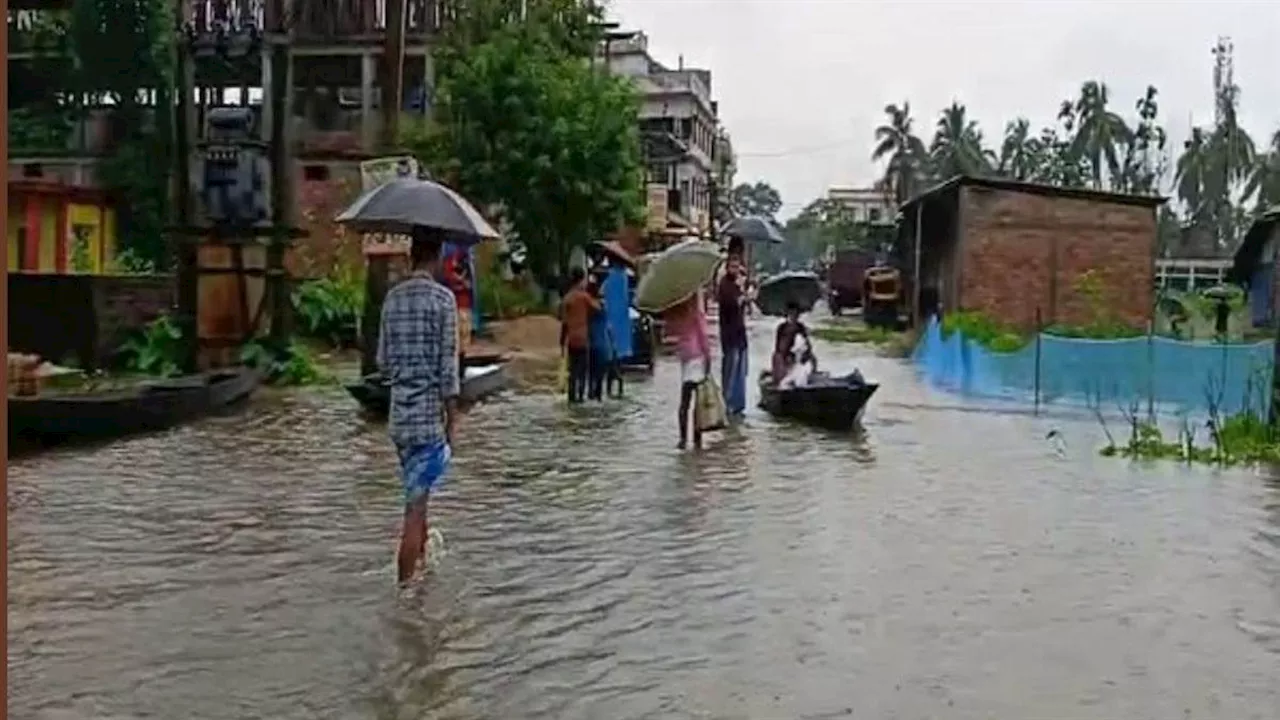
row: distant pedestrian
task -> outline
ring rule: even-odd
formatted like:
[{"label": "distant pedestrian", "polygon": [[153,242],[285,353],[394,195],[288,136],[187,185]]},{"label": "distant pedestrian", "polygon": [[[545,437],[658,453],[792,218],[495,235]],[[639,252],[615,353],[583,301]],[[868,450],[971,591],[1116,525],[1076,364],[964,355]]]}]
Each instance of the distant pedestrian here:
[{"label": "distant pedestrian", "polygon": [[741,416],[745,413],[748,370],[748,338],[745,322],[745,309],[748,301],[743,288],[744,274],[740,255],[730,255],[723,275],[720,280],[717,293],[721,350],[721,384],[727,412],[731,416]]},{"label": "distant pedestrian", "polygon": [[560,342],[562,353],[567,358],[568,370],[568,400],[571,405],[583,402],[587,390],[589,367],[589,326],[591,315],[602,308],[600,302],[585,288],[585,271],[580,267],[576,267],[571,271],[569,287],[562,302]]},{"label": "distant pedestrian", "polygon": [[610,330],[608,314],[609,308],[602,294],[603,272],[591,273],[587,283],[588,293],[601,305],[590,313],[588,336],[589,360],[587,397],[592,400],[599,401],[603,399],[605,392],[605,383],[613,366],[616,354]]},{"label": "distant pedestrian", "polygon": [[[676,339],[676,352],[681,364],[681,385],[678,418],[679,441],[677,448],[684,449],[687,445],[689,419],[698,387],[710,376],[710,351],[706,316],[703,311],[702,293],[698,293],[663,315],[667,332]],[[694,423],[693,438],[695,448],[701,448],[702,432]]]},{"label": "distant pedestrian", "polygon": [[421,229],[413,234],[410,255],[411,275],[388,292],[382,310],[376,362],[390,385],[389,433],[400,459],[404,497],[404,515],[402,533],[397,557],[398,581],[403,585],[412,577],[420,560],[426,560],[428,530],[428,501],[430,492],[443,477],[451,460],[457,415],[456,402],[459,393],[458,316],[455,295],[435,278],[439,271],[442,239],[438,233]]}]

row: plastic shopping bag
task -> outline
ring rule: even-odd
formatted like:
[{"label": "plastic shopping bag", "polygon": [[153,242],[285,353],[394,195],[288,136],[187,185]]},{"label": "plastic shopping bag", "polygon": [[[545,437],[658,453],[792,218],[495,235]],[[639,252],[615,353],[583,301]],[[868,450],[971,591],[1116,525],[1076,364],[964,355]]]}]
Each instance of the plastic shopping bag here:
[{"label": "plastic shopping bag", "polygon": [[696,391],[695,422],[697,429],[701,432],[713,431],[723,429],[727,423],[727,412],[722,392],[717,383],[709,378],[699,384]]}]

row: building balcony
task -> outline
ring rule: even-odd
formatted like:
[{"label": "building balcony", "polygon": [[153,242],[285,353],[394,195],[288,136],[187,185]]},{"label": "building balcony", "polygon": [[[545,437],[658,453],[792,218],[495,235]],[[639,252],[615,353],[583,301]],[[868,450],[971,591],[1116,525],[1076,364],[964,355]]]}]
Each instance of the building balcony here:
[{"label": "building balcony", "polygon": [[[293,15],[288,19],[295,46],[379,44],[385,39],[387,0],[312,0],[294,4]],[[274,13],[283,0],[188,0],[191,4],[191,18],[197,32],[209,32],[230,22],[254,21],[261,27],[266,25],[268,12]],[[410,43],[423,41],[439,29],[441,18],[438,0],[406,0],[406,41]]]}]

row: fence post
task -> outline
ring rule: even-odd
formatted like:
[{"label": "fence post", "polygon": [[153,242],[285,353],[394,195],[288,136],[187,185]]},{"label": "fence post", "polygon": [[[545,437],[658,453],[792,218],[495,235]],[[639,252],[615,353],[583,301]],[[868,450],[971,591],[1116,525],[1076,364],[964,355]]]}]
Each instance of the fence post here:
[{"label": "fence post", "polygon": [[1035,345],[1034,358],[1034,414],[1038,416],[1040,404],[1041,392],[1041,367],[1042,357],[1041,328],[1042,324],[1041,309],[1037,306],[1035,318],[1035,336],[1034,341]]},{"label": "fence post", "polygon": [[1147,415],[1148,423],[1154,423],[1155,419],[1154,409],[1155,379],[1154,324],[1154,319],[1148,320],[1147,339],[1147,388],[1148,392]]}]

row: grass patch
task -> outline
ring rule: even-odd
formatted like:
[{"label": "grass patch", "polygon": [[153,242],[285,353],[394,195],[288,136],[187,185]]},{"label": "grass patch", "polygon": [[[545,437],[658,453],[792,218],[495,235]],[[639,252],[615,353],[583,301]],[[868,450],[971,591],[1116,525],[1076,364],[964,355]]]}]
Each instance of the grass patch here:
[{"label": "grass patch", "polygon": [[1216,404],[1211,404],[1208,420],[1201,425],[1194,425],[1184,416],[1175,436],[1168,439],[1152,419],[1140,419],[1137,403],[1122,409],[1128,429],[1128,439],[1122,443],[1117,442],[1096,405],[1094,411],[1107,439],[1107,444],[1099,451],[1105,457],[1123,457],[1139,460],[1168,460],[1225,466],[1246,465],[1280,465],[1280,430],[1270,424],[1261,412],[1250,409],[1231,415],[1220,415]]},{"label": "grass patch", "polygon": [[896,357],[907,357],[914,348],[916,337],[914,333],[899,332],[882,328],[872,328],[861,325],[832,325],[813,328],[809,331],[814,337],[831,342],[865,344],[873,345],[885,354]]}]

